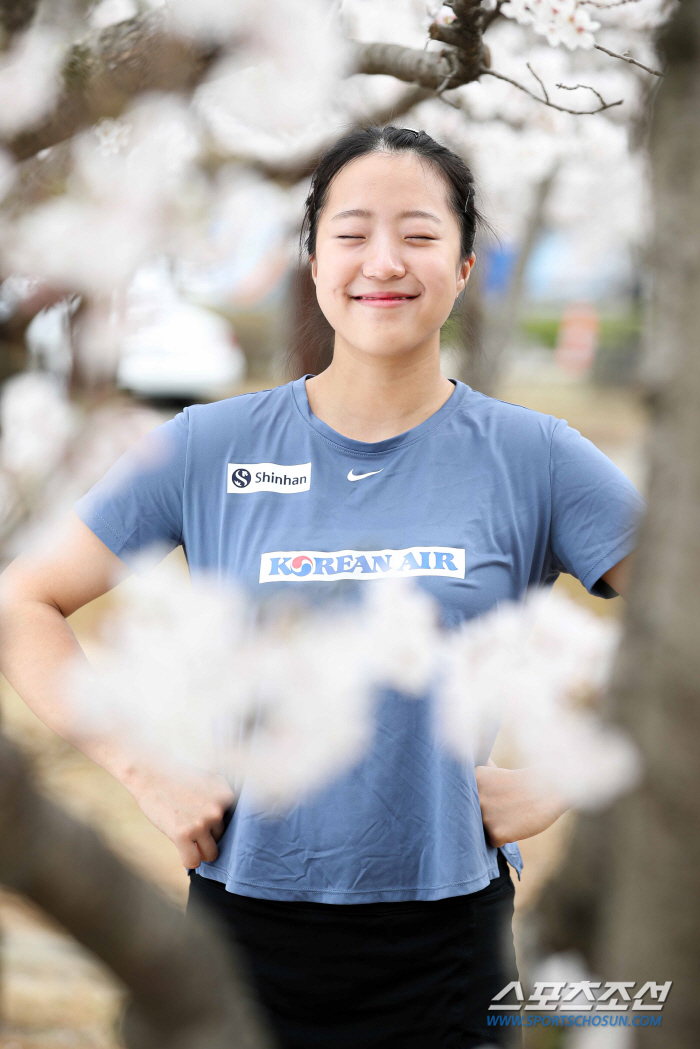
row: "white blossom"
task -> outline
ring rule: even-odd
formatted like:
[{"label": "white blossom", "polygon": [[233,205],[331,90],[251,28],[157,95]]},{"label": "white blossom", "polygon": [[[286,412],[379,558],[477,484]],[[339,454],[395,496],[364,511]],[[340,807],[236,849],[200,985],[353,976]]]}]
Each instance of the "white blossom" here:
[{"label": "white blossom", "polygon": [[544,35],[551,46],[563,44],[570,50],[592,48],[595,43],[594,31],[600,28],[600,23],[593,20],[585,7],[579,4],[577,0],[509,0],[501,6],[501,13],[523,25],[530,25],[536,33]]},{"label": "white blossom", "polygon": [[501,722],[522,764],[538,769],[570,803],[583,807],[603,804],[632,784],[639,770],[638,756],[626,738],[601,723],[592,700],[605,686],[617,640],[617,628],[553,595],[533,594],[521,603],[508,603],[452,632],[439,629],[434,599],[402,581],[373,583],[364,603],[323,611],[290,604],[257,609],[238,592],[223,591],[200,577],[192,586],[171,566],[130,581],[122,610],[107,623],[104,650],[91,669],[76,667],[70,689],[79,699],[76,716],[86,729],[118,733],[167,762],[219,770],[260,809],[273,810],[294,804],[364,757],[374,732],[374,705],[382,687],[435,698],[439,738],[467,767],[486,762]]},{"label": "white blossom", "polygon": [[260,133],[287,138],[315,123],[320,127],[347,64],[346,43],[323,0],[271,0],[266,6],[265,16],[254,21],[240,46],[219,61],[196,95],[198,110],[206,116],[214,132],[224,141],[234,144],[239,126],[254,128]]},{"label": "white blossom", "polygon": [[439,7],[434,16],[433,20],[436,25],[443,26],[452,24],[456,19],[456,15],[452,9],[444,5]]},{"label": "white blossom", "polygon": [[100,29],[132,19],[138,14],[138,8],[134,0],[102,0],[90,10],[89,22],[93,27]]},{"label": "white blossom", "polygon": [[51,375],[39,372],[26,372],[7,380],[0,395],[0,465],[9,473],[26,481],[38,480],[50,474],[65,452],[75,427],[74,411],[66,397],[64,384]]},{"label": "white blossom", "polygon": [[45,27],[35,27],[16,37],[8,51],[0,55],[0,133],[5,136],[11,136],[38,123],[51,109],[58,93],[63,52],[60,37]]},{"label": "white blossom", "polygon": [[127,285],[137,268],[169,245],[187,208],[199,142],[196,125],[186,106],[171,98],[155,96],[137,101],[117,124],[103,125],[75,137],[72,146],[74,165],[67,192],[30,209],[6,230],[4,249],[6,265],[14,271],[39,276],[56,284],[99,295]]},{"label": "white blossom", "polygon": [[178,0],[168,0],[167,12],[176,30],[183,35],[207,42],[224,42],[238,33],[249,31],[256,20],[274,17],[274,5],[267,3],[264,6],[254,0]]}]

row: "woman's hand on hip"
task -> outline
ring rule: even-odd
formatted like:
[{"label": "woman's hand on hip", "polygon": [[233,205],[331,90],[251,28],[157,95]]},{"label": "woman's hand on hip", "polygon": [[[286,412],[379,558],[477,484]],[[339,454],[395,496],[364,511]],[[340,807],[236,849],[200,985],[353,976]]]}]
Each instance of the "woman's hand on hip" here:
[{"label": "woman's hand on hip", "polygon": [[224,814],[234,801],[234,794],[227,780],[221,775],[201,770],[188,769],[181,773],[148,769],[140,772],[127,786],[146,817],[175,844],[184,868],[195,869],[203,861],[213,862],[218,856],[217,844],[224,831]]},{"label": "woman's hand on hip", "polygon": [[490,843],[494,847],[533,836],[541,832],[555,822],[568,806],[546,781],[538,769],[528,768],[512,770],[498,767],[489,759],[488,765],[476,766],[475,772],[483,823]]}]

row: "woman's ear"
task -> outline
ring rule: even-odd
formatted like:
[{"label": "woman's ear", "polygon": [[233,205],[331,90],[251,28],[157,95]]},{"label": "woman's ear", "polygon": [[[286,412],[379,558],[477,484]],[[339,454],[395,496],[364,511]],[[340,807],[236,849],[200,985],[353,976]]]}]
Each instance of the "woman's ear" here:
[{"label": "woman's ear", "polygon": [[317,263],[315,255],[309,255],[311,275],[315,285],[317,276]]},{"label": "woman's ear", "polygon": [[467,258],[463,259],[458,273],[457,284],[457,288],[458,294],[463,291],[469,278],[471,270],[476,259],[475,253],[473,251]]}]

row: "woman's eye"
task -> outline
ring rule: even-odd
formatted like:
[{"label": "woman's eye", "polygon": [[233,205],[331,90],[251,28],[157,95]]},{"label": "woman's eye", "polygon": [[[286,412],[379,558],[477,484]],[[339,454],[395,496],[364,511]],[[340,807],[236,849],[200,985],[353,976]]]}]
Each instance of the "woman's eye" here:
[{"label": "woman's eye", "polygon": [[426,235],[409,235],[406,239],[423,240],[433,240],[437,238]]},{"label": "woman's eye", "polygon": [[337,239],[354,239],[352,240],[364,239],[362,235],[351,235],[348,234],[344,235],[339,235]]}]

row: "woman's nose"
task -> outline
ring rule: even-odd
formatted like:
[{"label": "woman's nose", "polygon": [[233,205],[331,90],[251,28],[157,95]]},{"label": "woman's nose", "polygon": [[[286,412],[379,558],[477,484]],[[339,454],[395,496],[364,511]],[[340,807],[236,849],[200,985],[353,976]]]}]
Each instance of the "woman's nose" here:
[{"label": "woman's nose", "polygon": [[406,272],[398,246],[387,240],[382,240],[369,245],[369,250],[362,267],[362,272],[365,277],[383,280],[403,276]]}]

